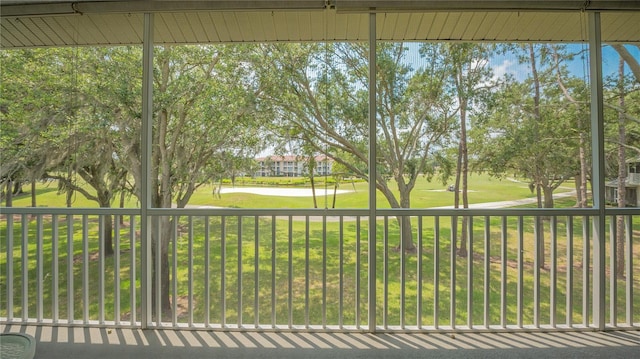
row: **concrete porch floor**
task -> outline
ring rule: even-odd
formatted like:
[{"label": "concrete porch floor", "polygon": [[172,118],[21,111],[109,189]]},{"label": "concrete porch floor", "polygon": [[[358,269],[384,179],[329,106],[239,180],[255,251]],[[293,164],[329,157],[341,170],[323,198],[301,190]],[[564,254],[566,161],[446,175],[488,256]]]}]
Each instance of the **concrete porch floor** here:
[{"label": "concrete porch floor", "polygon": [[524,333],[507,333],[407,334],[311,333],[237,332],[139,329],[73,328],[27,325],[1,325],[1,333],[19,332],[34,336],[37,342],[35,358],[134,358],[138,359],[187,358],[333,358],[518,358],[640,358],[640,331]]}]

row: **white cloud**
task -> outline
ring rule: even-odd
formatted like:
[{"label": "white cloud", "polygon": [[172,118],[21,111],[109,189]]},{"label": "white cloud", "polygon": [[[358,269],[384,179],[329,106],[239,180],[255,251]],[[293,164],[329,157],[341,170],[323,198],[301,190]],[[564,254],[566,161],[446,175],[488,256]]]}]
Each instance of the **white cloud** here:
[{"label": "white cloud", "polygon": [[496,66],[493,66],[493,79],[494,81],[503,77],[507,74],[516,75],[516,71],[513,69],[514,65],[518,65],[512,61],[508,59],[504,59],[502,63]]}]

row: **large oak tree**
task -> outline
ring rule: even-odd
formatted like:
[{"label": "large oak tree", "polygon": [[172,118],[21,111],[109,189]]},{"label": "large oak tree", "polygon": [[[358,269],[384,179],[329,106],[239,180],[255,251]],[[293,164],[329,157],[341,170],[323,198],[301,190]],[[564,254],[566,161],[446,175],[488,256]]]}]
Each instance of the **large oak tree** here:
[{"label": "large oak tree", "polygon": [[[427,62],[421,67],[409,61],[409,48],[401,43],[380,43],[377,52],[377,98],[376,127],[377,141],[376,154],[378,173],[372,175],[368,170],[368,45],[360,43],[334,44],[279,44],[263,46],[263,58],[255,66],[261,83],[265,88],[263,100],[278,115],[273,122],[274,127],[284,129],[282,136],[290,136],[292,132],[303,142],[313,147],[316,153],[324,153],[359,178],[375,181],[376,186],[392,208],[411,208],[411,192],[420,175],[434,173],[442,148],[449,146],[450,135],[455,127],[454,114],[456,109],[448,83],[449,69],[446,65],[446,60],[436,44],[426,44],[421,51]],[[410,251],[414,250],[410,218],[406,216],[399,216],[403,249]]]}]

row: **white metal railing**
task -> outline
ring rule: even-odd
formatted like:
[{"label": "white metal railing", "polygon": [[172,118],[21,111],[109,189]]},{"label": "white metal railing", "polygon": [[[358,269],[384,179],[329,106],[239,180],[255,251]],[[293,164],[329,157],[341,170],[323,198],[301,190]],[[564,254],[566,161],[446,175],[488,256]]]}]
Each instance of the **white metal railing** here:
[{"label": "white metal railing", "polygon": [[[136,236],[138,226],[139,210],[90,209],[2,208],[1,238],[0,245],[3,251],[0,255],[2,296],[0,315],[2,322],[27,322],[61,324],[90,324],[128,326],[137,325],[136,309],[139,305],[138,287],[139,283],[139,240]],[[106,259],[102,228],[107,215],[113,215],[114,233],[114,256]],[[104,301],[110,297],[109,305]],[[125,230],[120,220],[127,226]]]},{"label": "white metal railing", "polygon": [[[640,320],[639,284],[640,250],[637,243],[640,212],[636,209],[606,209],[606,230],[600,230],[606,243],[605,267],[598,268],[593,258],[595,238],[592,227],[600,211],[589,209],[513,209],[495,210],[377,209],[375,243],[369,241],[369,210],[149,209],[152,242],[149,250],[156,252],[166,243],[166,261],[145,261],[142,253],[139,209],[84,209],[2,208],[0,274],[0,320],[4,323],[50,323],[58,325],[125,326],[226,329],[375,331],[458,330],[579,329],[593,327],[594,308],[599,308],[600,293],[595,293],[593,282],[600,270],[606,275],[606,324],[616,328],[638,327]],[[623,216],[625,229],[624,274],[616,274],[616,216]],[[398,217],[410,216],[414,251],[409,251],[399,240],[401,231]],[[148,266],[153,286],[152,299],[148,304],[141,300],[142,266]],[[113,255],[108,257],[103,228],[108,215],[113,217]],[[463,232],[461,218],[467,217],[467,257],[456,253]],[[141,323],[141,313],[146,305],[154,308],[149,323]],[[369,266],[374,265],[376,277],[369,277]],[[375,257],[368,256],[371,245],[375,245]],[[370,317],[369,303],[377,304]],[[369,318],[375,318],[375,328],[370,326]]]}]

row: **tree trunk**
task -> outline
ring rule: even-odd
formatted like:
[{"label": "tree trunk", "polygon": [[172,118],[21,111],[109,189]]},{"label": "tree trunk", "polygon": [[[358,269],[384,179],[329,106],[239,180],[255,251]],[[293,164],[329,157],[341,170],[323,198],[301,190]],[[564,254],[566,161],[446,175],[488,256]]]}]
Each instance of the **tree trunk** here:
[{"label": "tree trunk", "polygon": [[[540,81],[538,76],[534,44],[528,44],[529,50],[531,69],[534,86],[534,100],[535,132],[534,140],[538,143],[538,124],[542,121],[540,109],[540,101],[541,97],[540,92]],[[544,269],[545,263],[544,238],[544,222],[542,216],[536,216],[535,219],[536,226],[535,226],[536,250],[539,257],[539,267]],[[543,208],[541,186],[540,180],[543,178],[543,172],[539,167],[544,164],[536,157],[535,170],[535,176],[534,181],[536,190],[537,204],[538,208]]]},{"label": "tree trunk", "polygon": [[579,141],[580,141],[579,149],[580,171],[580,198],[581,200],[579,204],[579,208],[586,208],[588,203],[587,184],[587,177],[588,171],[586,159],[586,149],[587,143],[584,132],[581,132]]},{"label": "tree trunk", "polygon": [[66,206],[69,208],[73,207],[72,206],[73,190],[69,189],[66,193]]},{"label": "tree trunk", "polygon": [[[400,201],[399,203],[393,193],[386,185],[383,179],[378,175],[377,181],[379,188],[391,206],[391,208],[410,208],[410,191],[403,182],[401,178],[396,177],[396,181],[399,183]],[[410,216],[396,216],[400,229],[400,239],[401,243],[396,248],[397,250],[404,249],[405,253],[415,253],[416,249],[412,237],[412,225]]]},{"label": "tree trunk", "polygon": [[[469,208],[468,193],[468,153],[467,144],[466,121],[466,99],[462,98],[460,102],[461,104],[460,109],[461,123],[460,154],[462,158],[461,168],[462,172],[462,192],[463,208]],[[462,228],[460,246],[458,250],[458,255],[461,257],[467,257],[468,253],[467,246],[468,234],[471,230],[468,216],[463,216],[461,230]]]},{"label": "tree trunk", "polygon": [[[152,217],[152,270],[152,311],[158,322],[164,318],[170,318],[172,309],[169,289],[170,285],[168,251],[169,243],[172,237],[171,222],[168,217]],[[153,157],[154,167],[152,174],[152,187],[154,191],[152,198],[153,206],[159,208],[172,208],[172,190],[171,163],[174,159],[172,147],[167,145],[168,141],[167,136],[168,132],[169,112],[164,108],[159,111],[157,122],[158,132],[157,138],[158,148],[157,154]],[[165,62],[162,66],[162,88],[166,85],[168,78],[169,65]],[[161,318],[156,318],[159,309]],[[166,88],[160,90],[164,92]],[[176,301],[177,297],[172,299]]]},{"label": "tree trunk", "polygon": [[104,230],[103,228],[105,255],[107,257],[113,256],[114,252],[113,245],[113,221],[111,215],[106,215],[104,222]]},{"label": "tree trunk", "polygon": [[580,178],[581,176],[579,172],[574,178],[574,185],[576,193],[576,204],[573,206],[579,208],[583,208],[581,206],[583,202]]},{"label": "tree trunk", "polygon": [[[397,216],[400,225],[402,245],[405,253],[415,253],[416,248],[413,242],[411,216]],[[400,190],[400,203],[402,208],[410,208],[410,191],[404,190]]]},{"label": "tree trunk", "polygon": [[[103,236],[104,245],[105,253],[105,257],[113,256],[114,252],[113,245],[113,221],[111,215],[105,215],[104,219]],[[100,208],[109,208],[111,204],[107,201],[105,204],[101,199]]]},{"label": "tree trunk", "polygon": [[314,178],[313,171],[310,171],[310,179],[312,191],[313,202],[314,208],[318,208],[317,203],[316,193],[315,186],[315,182]]},{"label": "tree trunk", "polygon": [[336,199],[338,186],[338,182],[336,181],[334,185],[334,191],[333,195],[332,208],[335,208],[336,203]]},{"label": "tree trunk", "polygon": [[37,181],[33,180],[31,182],[31,207],[37,207],[36,190],[36,182]]},{"label": "tree trunk", "polygon": [[13,197],[12,188],[12,182],[9,178],[6,183],[6,207],[12,207],[12,201]]},{"label": "tree trunk", "polygon": [[[538,252],[539,260],[539,268],[545,268],[545,257],[544,234],[544,217],[539,215],[535,217],[536,227],[534,230],[535,234],[536,242],[536,251]],[[538,208],[543,208],[543,202],[541,186],[542,185],[536,184],[536,192]]]},{"label": "tree trunk", "polygon": [[416,248],[413,242],[411,218],[410,216],[403,216],[398,218],[399,222],[401,225],[401,237],[403,248],[405,253],[416,253]]},{"label": "tree trunk", "polygon": [[[125,206],[125,192],[123,191],[120,193],[119,208],[124,208]],[[124,225],[124,216],[119,216],[119,220],[121,225]]]},{"label": "tree trunk", "polygon": [[[105,257],[113,256],[114,252],[113,245],[113,221],[111,215],[105,215],[104,221],[103,236],[105,252]],[[100,191],[98,198],[99,206],[102,208],[111,208],[111,200],[112,195],[107,191]]]},{"label": "tree trunk", "polygon": [[20,181],[12,181],[13,185],[13,194],[16,195],[21,194],[23,193],[22,186],[22,182]]},{"label": "tree trunk", "polygon": [[316,163],[315,162],[315,158],[311,157],[309,157],[309,161],[308,165],[310,181],[312,190],[312,193],[314,208],[318,208],[317,206],[317,202],[315,186],[314,171]]},{"label": "tree trunk", "polygon": [[[620,57],[619,68],[619,104],[620,110],[618,116],[618,144],[618,184],[617,190],[618,192],[617,205],[620,209],[626,207],[626,154],[625,150],[626,138],[626,121],[624,111],[625,105],[624,82],[624,60]],[[615,266],[617,275],[623,278],[625,270],[625,237],[624,216],[616,216],[616,249],[617,261]]]},{"label": "tree trunk", "polygon": [[[152,293],[152,315],[157,321],[170,320],[172,313],[172,309],[170,293],[169,262],[168,250],[170,239],[172,235],[171,229],[172,225],[168,217],[153,217],[152,222]],[[160,307],[161,318],[156,318],[158,306]],[[160,284],[160,298],[157,297],[158,289],[158,281]],[[158,259],[160,267],[159,272],[157,267]],[[158,223],[160,223],[160,229],[158,232]],[[174,302],[178,298],[173,298]]]},{"label": "tree trunk", "polygon": [[554,208],[554,205],[553,190],[551,187],[547,186],[543,186],[542,191],[543,189],[544,201],[543,208]]},{"label": "tree trunk", "polygon": [[[461,143],[459,143],[458,154],[456,169],[456,175],[454,187],[454,208],[458,210],[459,206],[460,198],[459,191],[461,179],[462,155]],[[462,246],[458,246],[458,220],[457,216],[453,216],[452,220],[452,224],[453,228],[451,229],[453,237],[452,239],[454,243],[454,248],[459,256],[466,256],[466,246],[463,251]],[[464,233],[464,229],[461,231]]]}]

